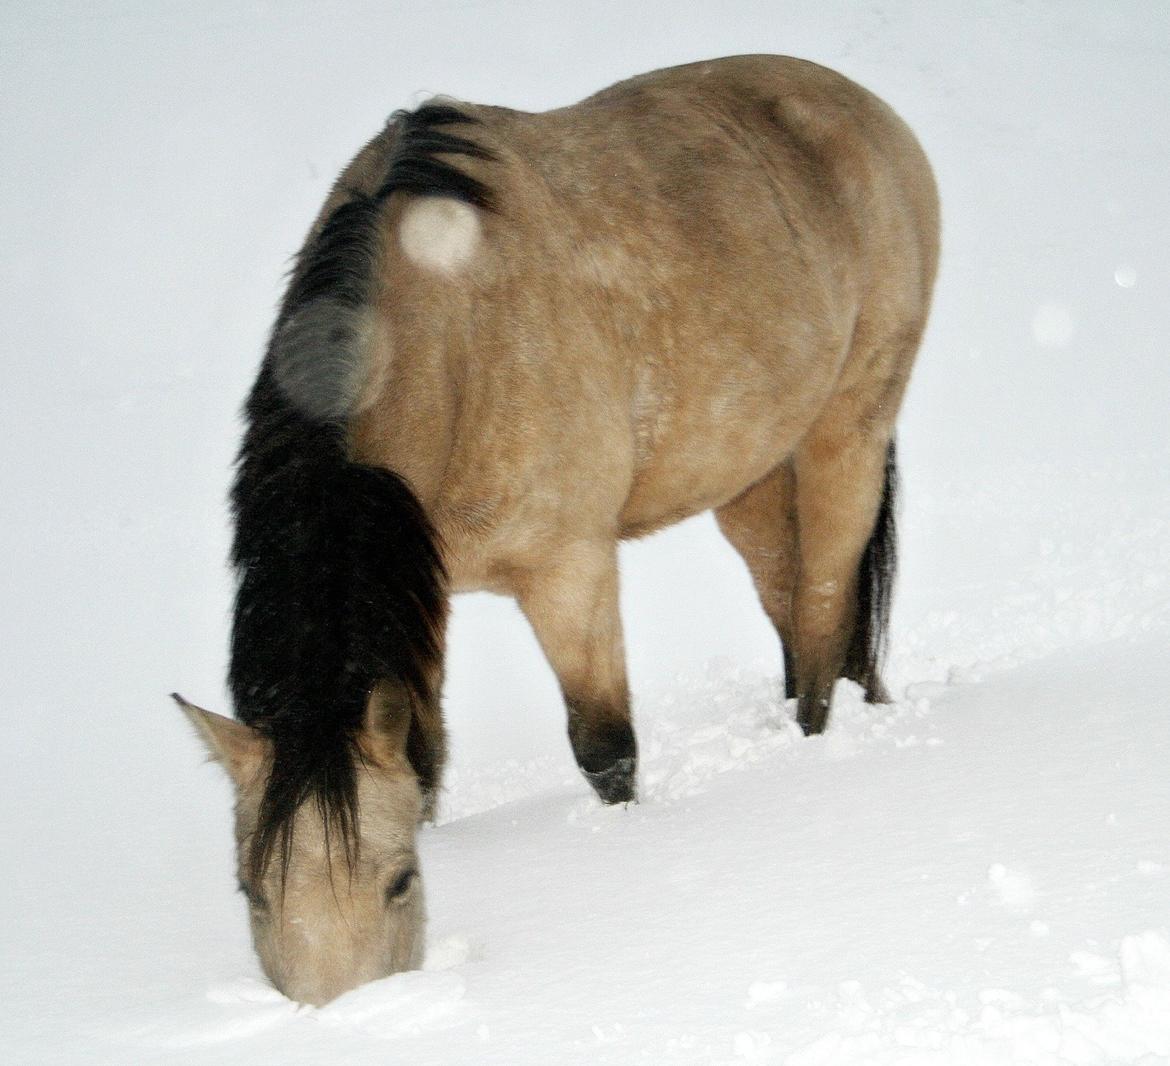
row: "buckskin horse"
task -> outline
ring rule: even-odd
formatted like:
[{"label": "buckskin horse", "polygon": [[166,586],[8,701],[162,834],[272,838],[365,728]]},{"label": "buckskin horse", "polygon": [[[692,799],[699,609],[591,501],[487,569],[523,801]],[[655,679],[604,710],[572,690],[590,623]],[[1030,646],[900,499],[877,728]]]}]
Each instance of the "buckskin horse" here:
[{"label": "buckskin horse", "polygon": [[806,734],[824,730],[837,678],[858,682],[871,702],[887,699],[879,673],[894,569],[895,420],[926,321],[938,254],[938,205],[931,169],[912,133],[882,101],[838,74],[799,59],[744,55],[657,71],[617,84],[573,106],[536,114],[439,98],[393,117],[342,172],[300,251],[252,393],[233,491],[237,593],[229,670],[235,721],[178,700],[236,785],[239,874],[262,967],[279,990],[311,1004],[419,962],[425,917],[414,835],[439,790],[446,746],[439,702],[448,597],[463,590],[489,590],[516,598],[561,684],[575,761],[605,803],[634,798],[636,759],[618,606],[617,545],[708,509],[745,561],[783,647],[786,693]]}]

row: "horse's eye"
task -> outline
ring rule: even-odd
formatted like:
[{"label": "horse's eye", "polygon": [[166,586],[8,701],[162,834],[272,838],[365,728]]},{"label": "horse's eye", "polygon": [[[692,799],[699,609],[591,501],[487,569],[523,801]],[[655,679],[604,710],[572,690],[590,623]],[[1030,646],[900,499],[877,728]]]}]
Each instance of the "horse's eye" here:
[{"label": "horse's eye", "polygon": [[395,902],[405,895],[413,883],[417,873],[416,869],[410,868],[401,872],[386,890],[385,897],[387,903]]},{"label": "horse's eye", "polygon": [[245,897],[250,908],[260,913],[266,913],[270,910],[267,902],[261,894],[252,888],[246,883],[240,880],[239,885],[239,890]]}]

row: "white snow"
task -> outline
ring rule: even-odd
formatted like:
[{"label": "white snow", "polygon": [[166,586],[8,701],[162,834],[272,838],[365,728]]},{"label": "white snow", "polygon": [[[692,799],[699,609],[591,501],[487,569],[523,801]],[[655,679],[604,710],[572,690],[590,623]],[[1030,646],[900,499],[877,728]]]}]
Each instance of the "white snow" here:
[{"label": "white snow", "polygon": [[1011,911],[1022,914],[1031,912],[1035,904],[1037,892],[1032,878],[1025,872],[1007,869],[1002,863],[995,863],[989,868],[988,877],[992,891],[998,902]]},{"label": "white snow", "polygon": [[[1170,430],[1170,213],[1170,9],[1161,4],[993,0],[986,4],[810,5],[485,1],[248,5],[61,2],[1,12],[0,285],[4,326],[0,646],[0,961],[0,1060],[6,1063],[571,1064],[1142,1064],[1170,1063]],[[259,976],[232,872],[229,788],[165,696],[175,688],[221,711],[230,603],[225,498],[240,403],[254,373],[286,265],[338,170],[392,110],[435,94],[536,109],[566,104],[623,76],[671,63],[749,50],[796,53],[840,69],[883,95],[916,129],[936,166],[944,203],[944,257],[934,315],[901,423],[903,561],[889,673],[895,704],[873,708],[843,687],[827,735],[803,740],[779,702],[779,653],[741,565],[706,517],[623,549],[623,604],[641,750],[640,804],[603,809],[573,767],[554,681],[514,607],[484,595],[456,606],[445,696],[454,752],[440,822],[420,838],[430,920],[426,968],[365,986],[316,1011],[286,1001]]]}]

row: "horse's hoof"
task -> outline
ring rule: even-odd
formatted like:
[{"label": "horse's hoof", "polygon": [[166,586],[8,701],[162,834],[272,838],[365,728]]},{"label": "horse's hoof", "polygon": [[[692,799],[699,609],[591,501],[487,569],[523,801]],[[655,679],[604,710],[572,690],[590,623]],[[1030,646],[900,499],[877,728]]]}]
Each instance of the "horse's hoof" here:
[{"label": "horse's hoof", "polygon": [[825,718],[821,717],[811,720],[802,716],[798,716],[797,723],[805,737],[813,736],[822,734],[825,730],[827,724]]},{"label": "horse's hoof", "polygon": [[607,804],[627,803],[636,801],[635,782],[636,760],[630,756],[618,760],[610,766],[600,771],[582,771],[584,775],[603,802]]},{"label": "horse's hoof", "polygon": [[799,700],[797,712],[797,723],[806,737],[823,733],[828,723],[830,704],[828,699],[803,697]]}]

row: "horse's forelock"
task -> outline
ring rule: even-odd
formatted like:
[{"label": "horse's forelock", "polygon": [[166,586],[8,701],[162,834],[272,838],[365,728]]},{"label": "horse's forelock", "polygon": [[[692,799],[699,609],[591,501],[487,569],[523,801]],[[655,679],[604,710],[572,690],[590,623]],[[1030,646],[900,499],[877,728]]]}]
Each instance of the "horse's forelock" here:
[{"label": "horse's forelock", "polygon": [[324,741],[319,737],[274,737],[274,760],[260,804],[256,827],[249,846],[248,865],[252,878],[258,883],[274,860],[279,862],[282,890],[287,878],[291,859],[297,811],[311,801],[322,822],[326,861],[331,867],[335,845],[340,846],[348,870],[352,872],[358,858],[359,846],[357,781],[354,767],[355,747],[348,735],[340,734]]}]

